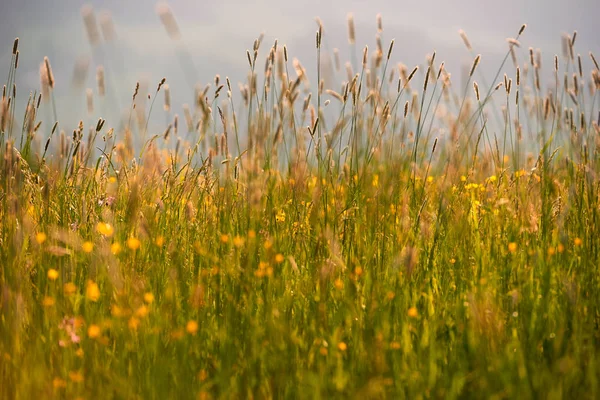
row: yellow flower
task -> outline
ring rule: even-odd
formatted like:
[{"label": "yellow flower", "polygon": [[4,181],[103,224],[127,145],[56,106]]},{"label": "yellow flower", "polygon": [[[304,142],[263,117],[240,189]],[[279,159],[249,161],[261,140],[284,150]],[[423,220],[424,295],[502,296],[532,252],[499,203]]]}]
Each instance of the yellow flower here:
[{"label": "yellow flower", "polygon": [[46,307],[50,307],[54,305],[55,303],[55,302],[54,298],[49,296],[45,296],[42,302],[43,306]]},{"label": "yellow flower", "polygon": [[284,257],[281,253],[277,253],[279,254],[276,254],[275,258],[275,262],[278,264],[282,263],[284,261]]},{"label": "yellow flower", "polygon": [[244,240],[241,236],[237,235],[233,238],[233,243],[235,247],[239,248],[243,246],[244,244]]},{"label": "yellow flower", "polygon": [[122,249],[122,246],[117,242],[111,244],[111,253],[114,255],[116,255],[120,253]]},{"label": "yellow flower", "polygon": [[70,282],[67,283],[63,285],[65,286],[63,287],[65,295],[71,295],[75,293],[77,289],[76,285],[74,283]]},{"label": "yellow flower", "polygon": [[281,222],[285,222],[286,218],[286,213],[282,210],[281,210],[277,213],[276,218],[276,222],[280,223]]},{"label": "yellow flower", "polygon": [[127,239],[127,247],[132,250],[135,251],[139,249],[141,245],[141,244],[140,240],[134,237],[131,237]]},{"label": "yellow flower", "polygon": [[96,230],[101,234],[107,237],[113,236],[114,232],[114,227],[110,224],[109,223],[99,222],[96,227]]},{"label": "yellow flower", "polygon": [[341,342],[337,344],[339,345],[337,346],[340,351],[346,351],[347,349],[347,344],[345,342]]},{"label": "yellow flower", "polygon": [[88,331],[88,337],[92,339],[94,339],[100,336],[101,332],[101,328],[97,325],[93,324],[89,326]]},{"label": "yellow flower", "polygon": [[144,305],[141,305],[136,311],[136,316],[143,318],[147,316],[149,312],[148,308]]},{"label": "yellow flower", "polygon": [[418,316],[418,312],[416,307],[410,307],[408,311],[408,316],[412,318],[416,318]]},{"label": "yellow flower", "polygon": [[515,253],[516,252],[518,247],[517,243],[513,242],[512,242],[508,244],[508,249],[511,253]]},{"label": "yellow flower", "polygon": [[87,284],[86,291],[86,296],[88,300],[95,302],[99,299],[100,295],[100,291],[98,285],[94,282],[90,280]]},{"label": "yellow flower", "polygon": [[152,293],[148,292],[144,294],[144,301],[149,304],[150,304],[154,301],[154,297]]},{"label": "yellow flower", "polygon": [[165,241],[164,237],[162,236],[158,236],[155,241],[155,244],[160,247],[162,247],[164,245]]},{"label": "yellow flower", "polygon": [[198,377],[201,382],[203,382],[208,378],[208,374],[206,370],[204,369],[203,369],[199,372]]},{"label": "yellow flower", "polygon": [[194,335],[197,333],[198,327],[198,323],[195,321],[194,320],[190,320],[186,325],[186,330],[189,334]]},{"label": "yellow flower", "polygon": [[49,269],[47,273],[47,276],[49,280],[54,281],[57,279],[58,279],[59,275],[58,271],[54,269]]},{"label": "yellow flower", "polygon": [[363,274],[363,270],[362,267],[358,266],[356,268],[355,266],[354,272],[357,277],[359,277]]},{"label": "yellow flower", "polygon": [[83,243],[82,247],[83,251],[87,253],[91,253],[93,250],[94,246],[92,242],[88,241],[87,241]]},{"label": "yellow flower", "polygon": [[43,232],[38,232],[35,237],[36,240],[38,244],[40,244],[44,243],[47,239],[47,235]]},{"label": "yellow flower", "polygon": [[339,278],[335,280],[334,285],[338,290],[339,290],[343,289],[344,285],[343,281]]},{"label": "yellow flower", "polygon": [[395,341],[391,342],[390,345],[391,349],[395,350],[399,350],[401,348],[400,343],[399,343]]},{"label": "yellow flower", "polygon": [[122,317],[124,314],[123,310],[118,305],[114,304],[111,307],[111,314],[115,317]]},{"label": "yellow flower", "polygon": [[80,383],[83,382],[84,378],[82,374],[80,372],[76,371],[73,371],[69,372],[69,377],[71,380],[72,381],[76,383]]},{"label": "yellow flower", "polygon": [[58,377],[55,377],[52,383],[54,388],[57,389],[62,388],[66,388],[66,382],[62,379]]},{"label": "yellow flower", "polygon": [[113,176],[112,176],[108,179],[109,183],[115,183],[117,180],[117,178]]},{"label": "yellow flower", "polygon": [[574,240],[574,245],[577,246],[582,246],[583,242],[581,238],[577,237]]},{"label": "yellow flower", "polygon": [[373,174],[372,182],[372,186],[376,188],[379,186],[379,177],[376,173],[374,176]]},{"label": "yellow flower", "polygon": [[138,327],[140,322],[136,317],[131,317],[128,322],[128,327],[132,330],[136,331]]},{"label": "yellow flower", "polygon": [[223,243],[228,243],[229,240],[229,236],[226,234],[222,234],[220,238],[220,241]]},{"label": "yellow flower", "polygon": [[248,231],[248,238],[250,239],[254,239],[256,236],[256,232],[252,229]]}]

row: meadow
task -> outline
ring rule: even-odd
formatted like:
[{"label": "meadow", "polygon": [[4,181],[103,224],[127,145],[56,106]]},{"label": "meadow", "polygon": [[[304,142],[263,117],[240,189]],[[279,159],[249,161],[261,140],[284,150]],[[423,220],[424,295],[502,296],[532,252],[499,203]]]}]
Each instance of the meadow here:
[{"label": "meadow", "polygon": [[[71,127],[61,125],[57,115],[43,119],[40,107],[54,108],[54,79],[49,58],[40,66],[41,88],[30,94],[22,122],[15,118],[19,48],[16,39],[0,110],[0,399],[14,399],[317,398],[596,398],[600,397],[599,143],[600,73],[594,54],[577,48],[576,33],[563,37],[563,53],[543,65],[541,52],[521,45],[527,26],[516,27],[496,76],[482,77],[478,68],[482,62],[464,32],[460,33],[473,62],[462,83],[457,85],[433,52],[417,67],[392,64],[393,42],[359,49],[350,17],[347,36],[355,58],[344,66],[333,54],[331,66],[347,77],[334,85],[323,80],[322,26],[318,25],[315,40],[316,65],[304,66],[282,43],[266,44],[259,36],[247,53],[248,80],[238,88],[222,77],[197,90],[196,101],[158,132],[148,123],[151,113],[165,113],[171,108],[167,76],[146,92],[132,82],[128,119]],[[593,67],[584,71],[582,58]]]}]

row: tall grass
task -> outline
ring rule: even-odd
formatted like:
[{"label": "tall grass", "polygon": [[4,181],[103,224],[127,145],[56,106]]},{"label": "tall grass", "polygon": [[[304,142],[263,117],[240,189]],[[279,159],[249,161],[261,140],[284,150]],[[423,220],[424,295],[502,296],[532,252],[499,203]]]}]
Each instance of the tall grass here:
[{"label": "tall grass", "polygon": [[[575,53],[575,35],[565,39],[566,53],[556,59],[554,86],[543,86],[540,57],[517,59],[523,27],[509,44],[504,63],[512,53],[516,59],[515,72],[500,79],[503,64],[489,85],[475,76],[477,64],[486,60],[475,55],[468,82],[457,89],[434,53],[421,68],[391,67],[393,45],[363,51],[362,65],[348,65],[349,76],[340,89],[324,86],[321,65],[305,67],[276,42],[268,51],[261,71],[262,36],[247,54],[251,70],[246,81],[235,94],[228,79],[196,91],[196,103],[185,108],[184,124],[176,117],[163,132],[152,132],[148,124],[154,101],[166,87],[164,78],[150,96],[136,84],[128,120],[79,125],[70,133],[54,119],[41,120],[39,108],[53,106],[50,62],[46,59],[42,73],[42,96],[31,94],[20,133],[14,120],[17,42],[2,102],[0,190],[0,392],[2,398],[505,398],[597,398],[600,394],[600,298],[598,194],[598,121],[600,74],[596,63],[588,76]],[[315,43],[319,62],[323,57],[321,42],[326,32],[320,23]],[[40,124],[51,131],[50,137],[43,137]],[[316,73],[318,80],[309,84],[310,70]],[[497,115],[500,124],[491,123],[489,115]]]}]

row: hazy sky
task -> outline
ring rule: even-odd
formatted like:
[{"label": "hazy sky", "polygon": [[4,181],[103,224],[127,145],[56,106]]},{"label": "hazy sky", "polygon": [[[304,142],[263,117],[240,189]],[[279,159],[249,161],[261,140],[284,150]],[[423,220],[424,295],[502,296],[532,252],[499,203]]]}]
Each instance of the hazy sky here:
[{"label": "hazy sky", "polygon": [[[180,61],[181,48],[188,49],[195,72],[191,78],[203,85],[213,81],[214,75],[231,76],[233,85],[244,79],[247,68],[246,51],[261,32],[265,33],[263,54],[277,37],[280,44],[287,44],[291,56],[300,58],[311,76],[315,74],[314,37],[316,28],[315,17],[321,17],[325,28],[324,46],[328,50],[338,47],[345,58],[349,55],[347,37],[346,16],[350,12],[354,13],[357,29],[357,45],[374,47],[376,30],[375,18],[378,12],[383,16],[383,41],[385,47],[393,37],[397,40],[392,60],[412,66],[424,62],[425,56],[437,49],[437,61],[446,60],[447,69],[457,76],[472,60],[456,31],[461,28],[467,32],[476,53],[482,53],[482,70],[492,76],[507,48],[505,38],[514,36],[523,22],[529,24],[522,41],[521,57],[525,57],[529,46],[542,49],[548,67],[554,54],[560,52],[561,33],[578,31],[576,51],[584,56],[584,63],[589,67],[588,50],[600,55],[599,1],[516,0],[409,1],[387,0],[379,1],[335,0],[326,1],[224,0],[216,2],[197,0],[175,0],[168,2],[178,22],[182,35],[181,44],[176,44],[169,38],[156,13],[156,3],[149,0],[95,0],[86,2],[74,0],[3,0],[0,9],[0,73],[7,74],[13,39],[19,35],[21,56],[17,82],[22,99],[28,92],[39,88],[39,66],[45,56],[49,56],[54,70],[60,119],[74,125],[80,115],[85,115],[85,89],[75,91],[70,84],[77,59],[90,59],[90,67],[85,86],[93,89],[96,97],[95,71],[98,65],[103,64],[112,85],[110,101],[126,108],[136,81],[147,80],[151,92],[163,75],[170,84],[174,105],[193,102],[191,85],[183,72]],[[81,8],[89,3],[99,18],[104,11],[112,14],[118,39],[111,43],[104,43],[94,52],[88,41],[81,16]],[[96,113],[108,113],[112,106],[96,99],[99,106]]]}]

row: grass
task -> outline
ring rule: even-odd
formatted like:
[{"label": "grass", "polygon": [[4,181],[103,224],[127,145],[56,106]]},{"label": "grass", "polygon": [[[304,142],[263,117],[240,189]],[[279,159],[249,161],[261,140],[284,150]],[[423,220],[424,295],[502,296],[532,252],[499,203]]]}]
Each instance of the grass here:
[{"label": "grass", "polygon": [[[388,65],[393,48],[365,51],[360,71],[350,73],[340,93],[315,81],[309,96],[308,71],[325,72],[288,59],[288,49],[276,44],[268,52],[264,76],[257,76],[262,37],[247,54],[252,72],[240,95],[233,94],[228,79],[201,93],[181,123],[173,122],[164,133],[152,133],[145,97],[137,84],[128,123],[113,126],[102,119],[88,129],[82,122],[72,134],[61,131],[56,118],[39,123],[39,107],[54,107],[49,60],[42,69],[42,100],[31,94],[21,132],[15,127],[13,91],[16,44],[2,107],[0,194],[0,397],[5,398],[542,398],[597,398],[600,394],[599,164],[597,115],[600,78],[594,65],[591,79],[579,69],[574,36],[565,38],[567,53],[557,59],[556,87],[543,87],[539,62],[511,41],[519,70],[501,79],[510,51],[490,86],[478,82],[476,94],[471,88],[479,72],[475,61],[468,82],[456,90],[434,55],[417,71]],[[321,58],[321,27],[317,33],[317,58]],[[136,150],[135,141],[148,131],[147,140]],[[152,95],[149,104],[160,94],[164,79]]]}]

